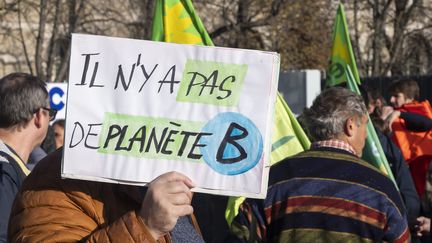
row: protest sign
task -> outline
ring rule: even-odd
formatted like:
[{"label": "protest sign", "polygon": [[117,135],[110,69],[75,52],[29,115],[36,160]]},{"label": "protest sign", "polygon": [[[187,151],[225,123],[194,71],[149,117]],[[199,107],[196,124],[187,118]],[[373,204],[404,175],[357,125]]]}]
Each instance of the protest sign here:
[{"label": "protest sign", "polygon": [[197,185],[196,191],[218,194],[259,198],[266,196],[273,113],[279,69],[279,54],[259,51],[176,44],[90,35],[73,34],[72,43],[66,117],[65,143],[62,170],[62,177],[130,184],[146,184],[161,174],[171,171],[177,171],[191,178]]}]

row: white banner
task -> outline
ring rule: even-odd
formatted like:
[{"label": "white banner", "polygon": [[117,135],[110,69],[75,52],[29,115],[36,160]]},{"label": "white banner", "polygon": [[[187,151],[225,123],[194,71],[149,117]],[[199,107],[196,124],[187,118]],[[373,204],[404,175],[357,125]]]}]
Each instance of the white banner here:
[{"label": "white banner", "polygon": [[72,36],[72,47],[67,105],[64,154],[62,170],[62,177],[130,184],[146,184],[161,174],[171,171],[177,171],[191,178],[197,185],[195,191],[226,195],[262,198],[266,196],[273,113],[279,69],[279,55],[276,53],[248,50],[176,44],[78,34]]}]

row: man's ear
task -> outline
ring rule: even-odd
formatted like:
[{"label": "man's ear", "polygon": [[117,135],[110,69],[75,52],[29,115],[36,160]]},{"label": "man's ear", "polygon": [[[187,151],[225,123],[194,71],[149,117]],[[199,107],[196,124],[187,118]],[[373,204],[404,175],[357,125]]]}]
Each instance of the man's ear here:
[{"label": "man's ear", "polygon": [[355,121],[353,117],[351,117],[347,119],[345,123],[344,130],[345,133],[348,137],[352,137],[354,135],[355,127],[356,126]]},{"label": "man's ear", "polygon": [[32,121],[38,129],[42,127],[42,121],[44,117],[43,117],[44,115],[42,109],[39,109],[38,111],[33,114],[33,118]]}]

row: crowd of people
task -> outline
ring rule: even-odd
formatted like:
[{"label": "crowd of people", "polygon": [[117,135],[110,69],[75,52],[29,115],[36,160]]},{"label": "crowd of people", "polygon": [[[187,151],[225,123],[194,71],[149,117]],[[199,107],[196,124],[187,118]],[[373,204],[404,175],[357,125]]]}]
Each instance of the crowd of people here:
[{"label": "crowd of people", "polygon": [[[393,83],[389,91],[390,106],[379,92],[363,87],[362,96],[342,87],[325,88],[315,99],[311,107],[305,109],[298,119],[312,143],[311,148],[272,166],[270,170],[266,199],[247,199],[240,205],[238,213],[227,232],[212,232],[223,237],[226,242],[406,242],[430,235],[431,194],[427,187],[430,162],[432,158],[432,109],[428,101],[418,101],[420,92],[417,83],[412,80],[403,80]],[[202,242],[211,238],[206,228],[218,229],[217,225],[206,223],[194,216],[203,208],[210,207],[210,203],[192,204],[193,196],[191,189],[196,186],[188,177],[177,172],[171,172],[161,175],[144,187],[61,178],[61,164],[65,122],[61,120],[55,120],[56,112],[50,105],[45,83],[36,77],[25,73],[12,73],[0,79],[0,242],[64,242],[69,241],[106,242]],[[372,121],[396,182],[361,158],[367,135],[368,118]],[[223,217],[221,210],[217,216]]]}]

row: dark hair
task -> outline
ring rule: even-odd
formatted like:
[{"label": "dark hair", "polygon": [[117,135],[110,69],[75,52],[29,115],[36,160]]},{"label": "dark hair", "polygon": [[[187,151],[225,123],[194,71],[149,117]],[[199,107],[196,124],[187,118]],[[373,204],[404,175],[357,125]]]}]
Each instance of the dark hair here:
[{"label": "dark hair", "polygon": [[59,119],[55,121],[52,125],[53,128],[56,124],[57,125],[63,128],[65,127],[65,119]]},{"label": "dark hair", "polygon": [[336,137],[344,132],[344,125],[347,119],[351,117],[356,117],[358,127],[362,124],[360,118],[367,114],[367,109],[361,96],[347,89],[339,87],[334,87],[325,90],[318,96],[316,98],[310,108],[305,108],[299,119],[301,123],[304,127],[309,137],[313,142],[318,141],[332,139]]},{"label": "dark hair", "polygon": [[402,93],[407,98],[411,99],[418,100],[420,95],[419,87],[416,81],[410,79],[406,80],[400,80],[394,83],[393,82],[389,88],[389,91],[390,95],[395,95],[398,93]]},{"label": "dark hair", "polygon": [[40,108],[49,106],[48,94],[46,88],[46,84],[38,78],[32,75],[24,73],[12,73],[0,79],[0,128],[8,128],[16,125],[23,126],[32,119],[32,115]]},{"label": "dark hair", "polygon": [[368,87],[366,88],[368,96],[369,99],[374,101],[379,99],[382,100],[383,100],[383,97],[380,91],[379,90]]}]

